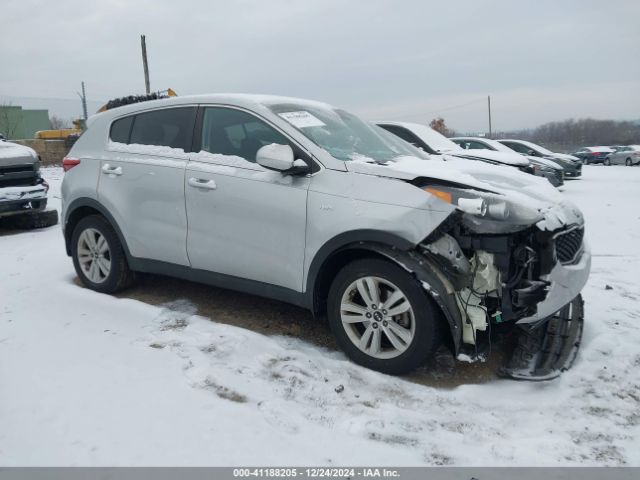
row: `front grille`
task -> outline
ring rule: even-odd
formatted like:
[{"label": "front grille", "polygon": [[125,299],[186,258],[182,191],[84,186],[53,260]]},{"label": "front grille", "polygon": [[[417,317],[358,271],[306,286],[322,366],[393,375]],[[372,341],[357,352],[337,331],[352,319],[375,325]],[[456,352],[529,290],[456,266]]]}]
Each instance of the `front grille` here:
[{"label": "front grille", "polygon": [[564,171],[562,170],[554,170],[554,174],[559,183],[563,183],[564,177]]},{"label": "front grille", "polygon": [[23,165],[12,165],[0,167],[0,175],[16,173],[30,172],[34,172],[34,164],[25,164]]},{"label": "front grille", "polygon": [[24,165],[13,165],[0,167],[0,188],[6,187],[25,186],[31,186],[36,184],[38,179],[36,165],[32,164],[26,164]]},{"label": "front grille", "polygon": [[568,264],[573,262],[581,251],[583,243],[584,231],[584,227],[577,227],[561,233],[556,236],[555,239],[556,255],[561,264]]}]

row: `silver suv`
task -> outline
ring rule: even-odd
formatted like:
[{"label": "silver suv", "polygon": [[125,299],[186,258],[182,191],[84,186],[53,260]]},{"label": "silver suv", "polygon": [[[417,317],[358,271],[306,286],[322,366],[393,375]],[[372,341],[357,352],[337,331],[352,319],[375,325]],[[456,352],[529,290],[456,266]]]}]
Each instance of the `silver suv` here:
[{"label": "silver suv", "polygon": [[[174,276],[289,302],[309,309],[317,316],[326,316],[341,348],[357,363],[388,373],[403,373],[418,367],[443,343],[456,354],[480,359],[490,342],[492,324],[527,336],[530,352],[517,352],[529,363],[515,362],[504,369],[510,376],[548,378],[565,367],[573,356],[582,330],[582,306],[579,295],[590,270],[590,254],[583,241],[583,215],[545,180],[512,169],[462,160],[434,158],[380,128],[327,104],[291,98],[244,95],[207,95],[152,101],[116,108],[95,116],[64,162],[63,227],[67,250],[84,285],[109,294],[129,285],[138,271]],[[549,358],[543,344],[558,331],[565,332]]]}]

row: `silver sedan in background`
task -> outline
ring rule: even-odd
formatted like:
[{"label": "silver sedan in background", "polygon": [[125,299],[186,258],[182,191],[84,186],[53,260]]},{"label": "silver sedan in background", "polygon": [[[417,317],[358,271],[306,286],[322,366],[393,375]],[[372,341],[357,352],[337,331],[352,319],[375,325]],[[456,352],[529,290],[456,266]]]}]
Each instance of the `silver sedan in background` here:
[{"label": "silver sedan in background", "polygon": [[617,147],[614,152],[610,153],[604,160],[604,165],[615,165],[617,164],[630,166],[640,164],[640,145],[630,145],[628,146]]}]

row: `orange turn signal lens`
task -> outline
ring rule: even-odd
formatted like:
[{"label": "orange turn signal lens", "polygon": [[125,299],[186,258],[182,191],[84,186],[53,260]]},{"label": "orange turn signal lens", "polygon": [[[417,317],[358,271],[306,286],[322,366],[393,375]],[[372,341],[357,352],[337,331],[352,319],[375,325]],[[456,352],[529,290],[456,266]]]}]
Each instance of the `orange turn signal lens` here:
[{"label": "orange turn signal lens", "polygon": [[451,204],[453,200],[452,195],[451,193],[435,189],[431,187],[427,187],[423,189],[443,201]]}]

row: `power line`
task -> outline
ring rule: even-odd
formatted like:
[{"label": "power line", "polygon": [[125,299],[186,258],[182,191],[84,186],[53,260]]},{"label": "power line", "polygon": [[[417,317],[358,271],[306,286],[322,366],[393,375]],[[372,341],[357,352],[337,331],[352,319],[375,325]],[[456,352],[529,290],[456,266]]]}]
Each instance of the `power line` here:
[{"label": "power line", "polygon": [[411,118],[422,117],[433,114],[439,114],[443,112],[465,107],[471,105],[480,103],[485,101],[483,97],[482,99],[478,99],[462,104],[454,105],[446,107],[436,110],[423,112],[412,114],[406,114],[400,115],[393,117],[385,117],[390,120]]},{"label": "power line", "polygon": [[474,104],[481,103],[479,102],[484,102],[484,99],[478,99],[466,103],[454,106],[444,108],[428,112],[425,112],[425,114],[439,113],[445,111],[447,111],[455,109],[460,108]]}]

